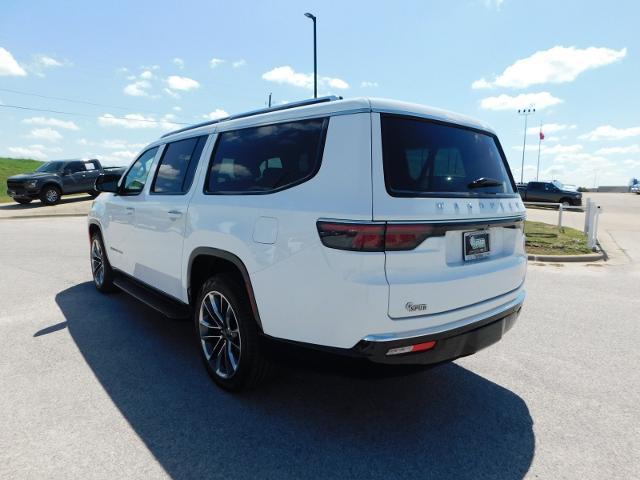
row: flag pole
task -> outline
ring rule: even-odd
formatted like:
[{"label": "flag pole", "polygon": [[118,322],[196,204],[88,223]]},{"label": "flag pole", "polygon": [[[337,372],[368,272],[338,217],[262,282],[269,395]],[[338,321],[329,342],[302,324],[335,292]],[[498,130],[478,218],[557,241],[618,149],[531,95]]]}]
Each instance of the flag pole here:
[{"label": "flag pole", "polygon": [[540,124],[539,139],[538,159],[537,162],[536,181],[540,180],[539,179],[539,175],[540,157],[541,144],[542,136],[542,123]]}]

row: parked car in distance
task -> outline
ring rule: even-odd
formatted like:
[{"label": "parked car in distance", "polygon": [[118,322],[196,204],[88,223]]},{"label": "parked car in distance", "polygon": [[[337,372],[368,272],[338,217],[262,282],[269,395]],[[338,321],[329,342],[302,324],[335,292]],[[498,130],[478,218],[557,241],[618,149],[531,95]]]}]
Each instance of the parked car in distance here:
[{"label": "parked car in distance", "polygon": [[53,205],[59,202],[61,196],[73,193],[87,193],[95,197],[100,193],[95,190],[95,181],[101,173],[120,174],[124,173],[125,167],[111,167],[103,168],[100,162],[95,159],[86,160],[76,159],[74,160],[60,160],[47,162],[40,166],[35,172],[16,175],[7,178],[7,194],[20,204],[27,204],[36,199],[40,199],[44,205]]},{"label": "parked car in distance", "polygon": [[216,120],[173,132],[148,145],[120,179],[106,174],[99,177],[95,188],[105,192],[96,199],[88,216],[91,267],[96,288],[103,293],[119,288],[170,317],[192,317],[198,351],[210,376],[222,388],[235,391],[258,384],[272,364],[264,345],[277,346],[285,342],[385,364],[433,364],[469,355],[500,340],[516,321],[525,297],[524,205],[518,195],[504,152],[494,131],[480,121],[423,106],[388,100],[324,97]]},{"label": "parked car in distance", "polygon": [[635,184],[630,187],[630,192],[638,194],[640,194],[640,184]]},{"label": "parked car in distance", "polygon": [[566,206],[580,206],[582,203],[582,193],[575,190],[571,190],[564,187],[561,183],[556,181],[550,182],[540,182],[537,181],[526,184],[518,184],[518,191],[523,201],[532,202],[539,202],[560,203]]}]

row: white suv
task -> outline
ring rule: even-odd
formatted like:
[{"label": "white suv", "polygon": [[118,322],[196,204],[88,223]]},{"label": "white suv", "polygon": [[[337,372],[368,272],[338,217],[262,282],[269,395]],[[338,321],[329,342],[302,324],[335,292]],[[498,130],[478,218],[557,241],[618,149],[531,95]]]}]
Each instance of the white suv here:
[{"label": "white suv", "polygon": [[527,267],[523,230],[525,211],[497,136],[487,125],[462,116],[414,104],[385,100],[326,97],[234,116],[169,133],[147,147],[122,177],[102,175],[95,188],[105,193],[95,201],[89,215],[92,269],[96,287],[105,293],[119,287],[170,317],[193,316],[200,352],[210,376],[222,387],[234,391],[256,384],[268,370],[264,344],[285,341],[391,364],[432,364],[468,355],[499,340],[516,320],[525,296],[523,285]]}]

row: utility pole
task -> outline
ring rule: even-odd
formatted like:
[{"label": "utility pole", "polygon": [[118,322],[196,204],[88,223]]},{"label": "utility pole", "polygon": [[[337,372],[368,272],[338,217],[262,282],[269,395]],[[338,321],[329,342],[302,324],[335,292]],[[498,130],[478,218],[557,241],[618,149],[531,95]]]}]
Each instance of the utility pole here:
[{"label": "utility pole", "polygon": [[537,182],[539,179],[540,156],[541,146],[541,142],[543,137],[542,128],[542,123],[540,123],[539,138],[538,161],[537,159],[537,163],[536,180]]},{"label": "utility pole", "polygon": [[535,109],[532,104],[530,107],[525,109],[519,109],[517,114],[523,115],[525,119],[524,128],[524,132],[523,149],[522,153],[521,174],[521,179],[520,184],[525,183],[523,182],[524,174],[524,164],[526,144],[527,124],[528,116],[535,113]]},{"label": "utility pole", "polygon": [[309,18],[313,21],[313,28],[314,50],[314,98],[317,98],[317,85],[318,81],[317,66],[317,46],[316,23],[316,17],[308,12],[303,15]]},{"label": "utility pole", "polygon": [[269,93],[268,102],[268,107],[270,108],[272,104],[272,92]]}]

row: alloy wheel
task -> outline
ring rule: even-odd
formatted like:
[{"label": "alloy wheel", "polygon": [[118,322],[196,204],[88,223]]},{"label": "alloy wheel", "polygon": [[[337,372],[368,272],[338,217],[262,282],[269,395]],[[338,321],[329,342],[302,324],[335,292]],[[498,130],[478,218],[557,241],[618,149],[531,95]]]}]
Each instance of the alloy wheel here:
[{"label": "alloy wheel", "polygon": [[45,196],[48,202],[53,203],[55,203],[58,199],[58,193],[55,189],[51,188],[46,191]]},{"label": "alloy wheel", "polygon": [[216,291],[211,291],[204,296],[200,306],[199,317],[199,332],[202,348],[206,359],[215,373],[220,377],[227,379],[232,377],[237,371],[240,359],[242,342],[236,315],[231,305],[225,296]]},{"label": "alloy wheel", "polygon": [[91,249],[91,260],[92,272],[95,283],[100,287],[104,281],[104,260],[102,247],[97,237],[93,239]]}]

